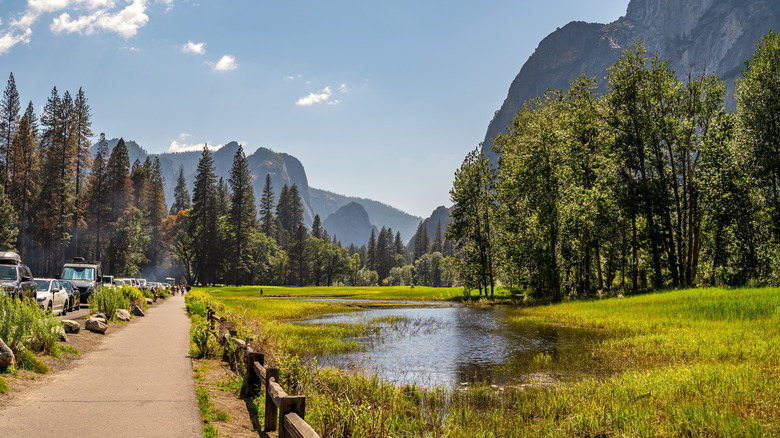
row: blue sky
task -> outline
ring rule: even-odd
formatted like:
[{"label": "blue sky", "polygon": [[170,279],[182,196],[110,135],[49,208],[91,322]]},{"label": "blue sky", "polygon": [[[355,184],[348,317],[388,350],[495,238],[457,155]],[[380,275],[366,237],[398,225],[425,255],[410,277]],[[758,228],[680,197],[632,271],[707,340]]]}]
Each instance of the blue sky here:
[{"label": "blue sky", "polygon": [[512,80],[544,36],[571,21],[610,22],[625,14],[628,0],[464,1],[413,0],[378,1],[152,0],[0,0],[0,85],[4,90],[9,73],[13,72],[23,105],[32,100],[39,113],[54,85],[62,92],[84,89],[93,113],[93,131],[136,141],[151,153],[222,145],[235,139],[250,153],[262,146],[297,157],[305,166],[310,185],[341,194],[378,200],[424,218],[439,205],[448,205],[453,175],[467,153],[481,142],[494,111],[501,106]]}]

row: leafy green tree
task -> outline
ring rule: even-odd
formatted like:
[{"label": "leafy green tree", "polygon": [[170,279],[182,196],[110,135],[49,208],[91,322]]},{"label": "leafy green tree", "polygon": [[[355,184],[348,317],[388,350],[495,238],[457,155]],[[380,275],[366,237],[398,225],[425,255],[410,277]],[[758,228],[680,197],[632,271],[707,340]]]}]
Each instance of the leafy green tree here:
[{"label": "leafy green tree", "polygon": [[115,275],[120,276],[132,277],[138,274],[142,265],[147,261],[144,255],[144,250],[149,244],[149,238],[147,233],[143,229],[143,216],[141,211],[134,207],[130,207],[119,221],[113,239],[109,248],[109,256],[113,262],[112,264]]},{"label": "leafy green tree", "polygon": [[744,144],[749,152],[749,162],[750,176],[755,179],[757,193],[762,199],[762,208],[766,210],[769,216],[768,226],[775,242],[780,244],[780,116],[780,41],[780,35],[771,30],[759,42],[752,58],[746,62],[746,67],[742,72],[743,78],[737,81],[735,95],[737,103],[737,116],[739,135],[738,141]]},{"label": "leafy green tree", "polygon": [[[495,172],[481,149],[478,148],[468,154],[460,168],[456,173],[450,196],[454,205],[451,212],[452,220],[447,230],[447,237],[457,241],[466,259],[466,264],[480,292],[489,290],[492,296],[495,282],[494,275],[492,221],[492,208],[495,197]],[[424,232],[426,245],[428,232]]]}]

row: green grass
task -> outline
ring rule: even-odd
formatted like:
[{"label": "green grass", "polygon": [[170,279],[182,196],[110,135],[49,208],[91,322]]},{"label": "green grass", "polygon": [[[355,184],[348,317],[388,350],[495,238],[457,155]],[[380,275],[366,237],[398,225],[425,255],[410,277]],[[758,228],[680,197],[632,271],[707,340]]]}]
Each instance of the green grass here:
[{"label": "green grass", "polygon": [[[530,437],[609,436],[644,437],[767,437],[780,435],[780,289],[692,289],[588,301],[573,301],[552,305],[518,308],[509,314],[511,323],[581,328],[599,335],[588,351],[582,352],[583,367],[592,366],[604,370],[604,374],[554,386],[535,386],[496,388],[485,385],[450,391],[388,385],[373,377],[306,367],[290,353],[307,354],[312,352],[343,351],[352,347],[342,339],[371,330],[370,324],[404,325],[404,321],[376,320],[365,326],[334,325],[306,326],[294,324],[291,320],[346,310],[339,304],[256,298],[253,288],[220,288],[210,296],[229,311],[241,313],[247,320],[264,319],[257,325],[276,341],[276,357],[289,392],[307,395],[307,419],[322,436],[369,436]],[[452,300],[463,294],[460,289],[440,291],[404,288],[264,288],[264,295],[306,296],[331,294],[363,299],[441,299]],[[543,369],[550,368],[550,358],[540,354],[529,367]]]},{"label": "green grass", "polygon": [[226,422],[230,421],[230,416],[226,413],[216,408],[209,398],[209,392],[207,388],[198,386],[196,390],[200,413],[202,419],[207,422]]},{"label": "green grass", "polygon": [[0,394],[4,394],[7,392],[9,388],[7,384],[3,378],[1,376],[0,378]]}]

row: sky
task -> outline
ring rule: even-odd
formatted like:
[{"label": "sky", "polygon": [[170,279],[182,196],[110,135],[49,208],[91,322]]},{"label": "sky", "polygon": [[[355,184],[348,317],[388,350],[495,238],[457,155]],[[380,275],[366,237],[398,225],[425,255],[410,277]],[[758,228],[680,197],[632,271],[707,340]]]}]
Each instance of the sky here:
[{"label": "sky", "polygon": [[449,0],[342,0],[36,0],[18,1],[0,0],[0,85],[4,90],[10,73],[14,75],[23,108],[32,100],[38,115],[55,85],[60,95],[83,88],[91,108],[93,132],[135,141],[151,153],[215,148],[234,140],[242,144],[248,155],[261,146],[295,156],[304,164],[310,186],[345,195],[374,199],[424,218],[440,205],[451,205],[449,194],[454,175],[467,154],[482,142],[493,113],[501,107],[512,81],[543,38],[570,21],[611,22],[624,15],[629,0]]}]

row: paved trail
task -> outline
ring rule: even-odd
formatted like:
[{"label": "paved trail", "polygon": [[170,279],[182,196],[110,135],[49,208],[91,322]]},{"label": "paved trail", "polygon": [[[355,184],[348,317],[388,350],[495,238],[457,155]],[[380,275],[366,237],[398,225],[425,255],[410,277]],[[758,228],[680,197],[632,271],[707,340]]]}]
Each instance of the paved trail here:
[{"label": "paved trail", "polygon": [[78,366],[53,378],[49,384],[25,394],[11,406],[0,411],[0,437],[101,437],[200,437],[202,424],[198,411],[190,360],[188,356],[189,336],[189,320],[184,309],[184,298],[180,294],[148,310],[147,316],[107,338],[100,348],[84,356]]}]

